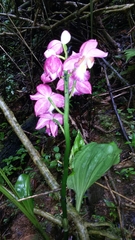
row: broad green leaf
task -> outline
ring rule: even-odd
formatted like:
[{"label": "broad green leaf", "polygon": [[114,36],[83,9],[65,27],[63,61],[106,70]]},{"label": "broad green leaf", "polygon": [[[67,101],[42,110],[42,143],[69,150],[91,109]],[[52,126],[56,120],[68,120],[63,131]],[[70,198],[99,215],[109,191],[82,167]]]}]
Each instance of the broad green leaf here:
[{"label": "broad green leaf", "polygon": [[[10,190],[6,188],[6,187],[2,185],[2,182],[0,182],[0,192],[1,192],[14,204],[18,207],[33,224],[38,230],[42,235],[44,239],[48,240],[50,239],[43,228],[42,228],[33,212],[33,204],[31,201],[32,199],[21,201],[23,202],[19,202],[18,199],[20,196],[21,198],[24,197],[29,196],[30,192],[30,180],[28,175],[24,174],[20,175],[16,184],[16,190],[15,188],[10,181],[6,176],[2,169],[0,167],[0,176],[4,179],[8,186],[9,186]],[[25,188],[24,191],[22,190],[23,186]],[[28,186],[29,184],[29,188]]]},{"label": "broad green leaf", "polygon": [[[15,184],[15,188],[20,198],[23,198],[31,196],[30,178],[29,175],[25,174],[21,174],[18,178]],[[33,210],[34,206],[33,199],[31,198],[27,200],[22,201],[24,202],[23,203],[26,208],[31,214],[33,214]]]},{"label": "broad green leaf", "polygon": [[127,61],[131,58],[135,56],[135,49],[127,49],[129,50],[125,50],[124,52],[126,56],[126,59]]},{"label": "broad green leaf", "polygon": [[73,159],[75,155],[85,144],[85,143],[80,133],[80,131],[78,131],[78,132],[73,145],[71,151],[69,159],[69,163],[70,167],[72,167],[73,169],[72,162],[73,164]]},{"label": "broad green leaf", "polygon": [[119,156],[121,151],[114,142],[113,142],[106,144],[99,144],[95,142],[91,142],[91,143],[84,146],[81,149],[75,156],[73,160],[74,162],[74,167],[73,171],[69,176],[67,180],[67,185],[69,189],[73,189],[75,191],[76,195],[76,207],[77,211],[80,211],[80,208],[83,196],[87,189],[103,175],[112,165],[117,164],[120,160],[120,156]]}]

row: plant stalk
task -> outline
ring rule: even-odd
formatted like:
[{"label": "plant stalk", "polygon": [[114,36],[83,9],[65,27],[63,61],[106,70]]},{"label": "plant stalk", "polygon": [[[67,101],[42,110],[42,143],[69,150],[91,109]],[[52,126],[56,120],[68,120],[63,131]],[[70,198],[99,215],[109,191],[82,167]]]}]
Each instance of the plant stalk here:
[{"label": "plant stalk", "polygon": [[67,210],[66,193],[66,189],[68,173],[69,160],[70,150],[70,137],[69,120],[69,90],[68,83],[69,77],[67,72],[65,72],[64,75],[64,91],[65,99],[64,116],[64,127],[65,137],[65,141],[66,147],[65,145],[64,161],[63,166],[64,164],[63,171],[62,183],[61,198],[61,202],[63,214],[63,224],[64,236],[64,240],[68,240],[68,227]]}]

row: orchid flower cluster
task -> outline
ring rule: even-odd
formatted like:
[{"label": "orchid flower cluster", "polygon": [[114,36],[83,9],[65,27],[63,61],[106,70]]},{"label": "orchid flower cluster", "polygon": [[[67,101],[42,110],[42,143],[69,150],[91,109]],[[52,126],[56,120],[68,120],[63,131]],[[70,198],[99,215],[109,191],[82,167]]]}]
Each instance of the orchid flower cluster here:
[{"label": "orchid flower cluster", "polygon": [[[37,124],[36,129],[40,129],[46,126],[46,133],[55,137],[58,133],[58,125],[63,125],[63,115],[59,108],[64,108],[64,96],[58,93],[53,92],[51,88],[48,84],[54,80],[58,80],[56,90],[64,91],[64,73],[67,72],[69,79],[68,85],[69,87],[69,92],[71,96],[77,95],[88,94],[92,94],[92,89],[91,85],[89,81],[90,77],[90,73],[88,69],[91,69],[94,63],[94,57],[98,57],[101,58],[105,57],[109,54],[102,51],[97,48],[98,44],[96,40],[92,39],[87,41],[82,44],[80,48],[78,53],[72,52],[71,56],[67,57],[67,48],[66,44],[71,40],[71,36],[69,32],[65,30],[61,35],[61,40],[53,40],[48,44],[47,49],[44,53],[46,59],[44,65],[44,72],[41,77],[42,84],[37,86],[37,93],[33,95],[30,95],[31,100],[35,100],[36,102],[34,107],[35,115],[39,117],[38,123]],[[65,56],[61,55],[64,51]]]}]

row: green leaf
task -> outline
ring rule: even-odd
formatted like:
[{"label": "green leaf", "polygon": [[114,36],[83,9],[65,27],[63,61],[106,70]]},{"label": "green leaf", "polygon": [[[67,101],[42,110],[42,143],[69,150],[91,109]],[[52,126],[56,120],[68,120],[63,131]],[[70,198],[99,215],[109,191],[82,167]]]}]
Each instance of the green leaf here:
[{"label": "green leaf", "polygon": [[106,199],[104,199],[104,201],[107,207],[112,208],[116,208],[116,205],[112,202]]},{"label": "green leaf", "polygon": [[129,50],[125,50],[124,53],[126,55],[126,59],[127,61],[131,58],[135,56],[135,49],[127,49]]},{"label": "green leaf", "polygon": [[85,144],[85,143],[80,133],[80,131],[78,131],[78,132],[73,145],[71,151],[69,159],[69,164],[71,168],[73,168],[72,163],[73,163],[73,159],[75,155]]},{"label": "green leaf", "polygon": [[54,152],[58,153],[59,152],[59,148],[60,147],[56,146],[53,148]]},{"label": "green leaf", "polygon": [[57,160],[52,160],[50,163],[50,168],[54,168],[57,167],[58,163],[57,164]]},{"label": "green leaf", "polygon": [[99,144],[95,142],[91,142],[91,143],[84,146],[81,149],[75,156],[73,160],[74,167],[73,171],[69,176],[67,180],[67,185],[69,189],[73,189],[75,191],[76,195],[76,207],[77,211],[80,211],[81,204],[83,197],[83,196],[87,189],[103,175],[112,165],[116,164],[120,161],[120,157],[119,156],[121,151],[114,142],[113,142],[106,144]]},{"label": "green leaf", "polygon": [[[23,198],[31,196],[30,178],[29,175],[25,174],[21,174],[18,178],[16,183],[15,184],[15,188],[20,198]],[[23,203],[26,209],[28,209],[28,210],[33,216],[33,213],[34,203],[32,198],[29,199],[24,201],[23,202]]]},{"label": "green leaf", "polygon": [[[28,195],[30,194],[30,186],[28,187],[29,183],[30,184],[29,178],[30,177],[25,174],[20,175],[16,184],[16,190],[15,188],[10,181],[6,176],[3,170],[0,167],[0,176],[4,179],[8,186],[9,186],[10,190],[3,186],[1,182],[0,185],[0,192],[1,192],[14,204],[18,207],[33,224],[39,231],[46,240],[48,240],[50,239],[44,230],[39,223],[36,217],[33,212],[33,206],[29,206],[31,205],[30,198],[29,200],[25,200],[21,202],[18,201],[18,198],[21,197],[25,196],[25,194]],[[25,190],[23,191],[22,189],[24,185]],[[26,201],[28,201],[30,202],[26,202]]]}]

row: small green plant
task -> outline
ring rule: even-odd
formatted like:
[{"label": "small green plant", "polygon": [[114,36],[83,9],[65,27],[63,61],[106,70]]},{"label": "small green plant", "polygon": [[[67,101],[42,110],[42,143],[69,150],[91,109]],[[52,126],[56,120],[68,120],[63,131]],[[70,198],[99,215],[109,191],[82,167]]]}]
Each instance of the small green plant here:
[{"label": "small green plant", "polygon": [[135,169],[132,167],[128,168],[125,168],[119,171],[117,171],[115,172],[121,176],[119,177],[122,177],[124,179],[129,179],[131,175],[135,175]]},{"label": "small green plant", "polygon": [[131,134],[129,136],[129,140],[131,141],[127,141],[126,144],[130,144],[131,146],[135,147],[135,129],[134,125],[131,125]]},{"label": "small green plant", "polygon": [[[25,157],[27,154],[27,152],[25,148],[23,147],[21,147],[17,152],[15,156],[11,156],[2,160],[2,162],[6,164],[7,165],[3,167],[3,170],[6,175],[9,176],[12,174],[13,174],[13,172],[20,170],[22,170],[22,166],[25,162]],[[19,166],[14,166],[13,163],[17,162],[15,161],[19,161]]]},{"label": "small green plant", "polygon": [[128,135],[129,141],[128,141],[124,144],[129,144],[133,147],[135,147],[135,129],[133,117],[135,110],[134,108],[127,108],[127,112],[124,112],[120,109],[119,108],[118,112],[120,115],[124,124],[128,127],[128,131],[127,129]]},{"label": "small green plant", "polygon": [[104,199],[104,201],[106,205],[109,209],[109,214],[111,218],[112,218],[115,222],[118,217],[117,207],[116,206],[113,202],[106,199]]},{"label": "small green plant", "polygon": [[6,85],[5,89],[7,94],[7,99],[9,100],[13,100],[14,99],[16,94],[15,95],[15,90],[17,86],[17,84],[15,80],[14,82],[14,77],[11,73],[7,78],[6,76],[6,83],[5,81]]},{"label": "small green plant", "polygon": [[61,170],[62,165],[61,160],[61,153],[59,152],[60,150],[58,146],[54,146],[53,149],[52,154],[46,154],[46,153],[42,155],[42,157],[43,161],[47,164],[48,168],[57,168],[57,170]]},{"label": "small green plant", "polygon": [[96,215],[92,215],[92,219],[96,222],[103,223],[101,222],[105,222],[105,217],[104,216]]},{"label": "small green plant", "polygon": [[7,133],[7,127],[8,123],[4,122],[0,124],[0,141],[3,141],[5,137],[5,135],[4,131],[6,130]]},{"label": "small green plant", "polygon": [[127,49],[129,50],[125,50],[124,52],[126,59],[126,61],[130,60],[131,58],[135,56],[135,49]]}]

